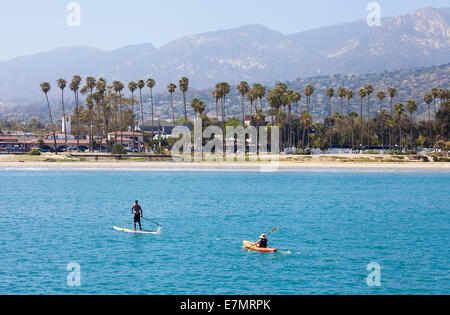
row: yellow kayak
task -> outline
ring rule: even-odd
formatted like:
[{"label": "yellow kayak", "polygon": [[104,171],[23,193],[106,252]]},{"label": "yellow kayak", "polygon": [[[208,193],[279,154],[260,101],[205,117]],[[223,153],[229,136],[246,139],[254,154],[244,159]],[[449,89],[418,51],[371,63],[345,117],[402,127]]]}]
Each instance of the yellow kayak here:
[{"label": "yellow kayak", "polygon": [[259,252],[277,252],[277,249],[275,248],[266,247],[268,248],[262,248],[256,245],[255,243],[247,241],[244,240],[243,243],[244,247],[247,249],[253,250]]}]

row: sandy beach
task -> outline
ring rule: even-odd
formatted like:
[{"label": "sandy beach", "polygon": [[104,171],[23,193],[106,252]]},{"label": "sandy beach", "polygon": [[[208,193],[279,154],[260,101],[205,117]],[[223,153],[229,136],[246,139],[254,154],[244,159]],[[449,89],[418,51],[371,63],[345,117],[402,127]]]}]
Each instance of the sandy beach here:
[{"label": "sandy beach", "polygon": [[399,169],[450,170],[450,163],[446,162],[426,162],[413,160],[405,156],[400,157],[365,155],[337,155],[331,156],[327,155],[317,156],[282,156],[280,161],[275,163],[267,162],[176,162],[169,159],[158,161],[150,161],[143,159],[114,160],[109,158],[100,159],[98,162],[91,158],[85,159],[76,158],[65,155],[44,155],[37,157],[18,155],[5,155],[0,157],[0,168],[20,168],[25,169],[38,168],[61,169],[170,169],[197,169],[201,170],[208,169],[260,169],[269,171],[280,169],[313,169],[317,168],[324,169]]}]

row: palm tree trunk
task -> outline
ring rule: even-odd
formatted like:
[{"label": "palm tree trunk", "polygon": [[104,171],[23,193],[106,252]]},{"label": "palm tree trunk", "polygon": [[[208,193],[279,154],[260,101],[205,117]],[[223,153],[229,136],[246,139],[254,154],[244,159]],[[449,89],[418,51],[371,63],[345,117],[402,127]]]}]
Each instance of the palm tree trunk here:
[{"label": "palm tree trunk", "polygon": [[429,120],[428,126],[429,124],[429,131],[430,139],[431,143],[433,141],[432,126],[431,115],[430,104],[427,104],[428,108]]},{"label": "palm tree trunk", "polygon": [[384,123],[383,106],[383,101],[380,100],[380,108],[381,124],[381,134],[382,140],[381,138],[382,142],[381,140],[383,148],[384,151],[384,134],[385,132],[384,127]]},{"label": "palm tree trunk", "polygon": [[153,142],[154,134],[154,107],[154,103],[153,99],[152,88],[150,88],[151,104],[152,120],[152,140]]},{"label": "palm tree trunk", "polygon": [[76,108],[76,117],[77,135],[77,152],[79,152],[79,140],[80,136],[79,125],[79,103],[78,94],[78,90],[74,92],[75,96]]},{"label": "palm tree trunk", "polygon": [[[144,115],[143,110],[142,93],[142,89],[139,89],[140,93],[140,106],[141,116],[142,130],[143,142],[143,146],[145,141],[144,140],[145,133],[144,126]],[[139,152],[141,152],[141,148],[139,145]],[[144,150],[145,152],[145,147]]]},{"label": "palm tree trunk", "polygon": [[67,134],[66,118],[64,102],[64,89],[60,89],[62,90],[62,100],[63,118],[64,133],[65,139],[65,152],[68,152]]},{"label": "palm tree trunk", "polygon": [[133,146],[133,153],[136,148],[135,135],[135,128],[136,126],[134,114],[135,114],[134,101],[134,92],[132,92],[132,116],[131,114],[132,122],[132,128]]},{"label": "palm tree trunk", "polygon": [[171,104],[173,123],[175,126],[175,115],[174,111],[173,98],[173,93],[170,93],[171,99]]},{"label": "palm tree trunk", "polygon": [[242,125],[245,129],[245,110],[244,99],[245,95],[243,93],[242,96]]},{"label": "palm tree trunk", "polygon": [[371,145],[370,136],[370,95],[368,98],[368,112],[367,129],[367,138],[368,142],[367,142],[369,150],[370,148],[370,143]]},{"label": "palm tree trunk", "polygon": [[363,138],[362,129],[363,131],[363,99],[361,99],[360,112],[360,146],[362,146]]},{"label": "palm tree trunk", "polygon": [[221,109],[222,115],[222,121],[223,139],[223,152],[225,155],[226,149],[226,131],[225,112],[225,95],[222,99]]},{"label": "palm tree trunk", "polygon": [[121,95],[119,95],[119,102],[120,120],[120,127],[119,125],[120,131],[120,138],[121,136],[120,143],[123,148],[123,113],[122,102]]},{"label": "palm tree trunk", "polygon": [[185,92],[183,92],[183,96],[184,108],[185,126],[188,126],[187,113],[186,99]]},{"label": "palm tree trunk", "polygon": [[437,98],[433,97],[434,111],[435,121],[436,119],[437,114],[436,103],[436,99]]},{"label": "palm tree trunk", "polygon": [[94,117],[94,113],[93,109],[91,109],[89,110],[90,124],[90,152],[92,152],[94,151],[93,144],[93,131]]},{"label": "palm tree trunk", "polygon": [[105,124],[105,131],[104,129],[105,134],[106,150],[107,153],[111,152],[110,151],[108,139],[109,125],[109,120],[107,117],[107,113],[106,104],[103,103],[105,101],[103,100],[102,100],[103,112]]},{"label": "palm tree trunk", "polygon": [[49,113],[52,127],[53,134],[54,146],[55,153],[56,155],[58,154],[57,149],[56,137],[54,125],[53,120],[52,114],[49,102],[47,93],[45,93],[47,101]]},{"label": "palm tree trunk", "polygon": [[413,115],[411,111],[410,116],[410,121],[411,119],[410,124],[410,150],[413,150]]},{"label": "palm tree trunk", "polygon": [[304,126],[303,129],[302,144],[302,149],[304,152],[305,148],[305,140],[304,142],[305,136],[305,132],[306,126]]}]

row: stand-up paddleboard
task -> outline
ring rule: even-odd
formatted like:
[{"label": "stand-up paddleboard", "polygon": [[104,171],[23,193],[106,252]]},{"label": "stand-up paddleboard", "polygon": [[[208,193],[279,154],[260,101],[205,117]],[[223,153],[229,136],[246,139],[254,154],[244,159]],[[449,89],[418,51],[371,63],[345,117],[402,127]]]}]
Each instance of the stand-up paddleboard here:
[{"label": "stand-up paddleboard", "polygon": [[277,249],[275,248],[269,248],[271,247],[266,248],[262,248],[256,245],[255,243],[243,240],[243,244],[246,249],[248,249],[259,252],[277,252]]},{"label": "stand-up paddleboard", "polygon": [[128,229],[119,227],[113,226],[114,230],[122,232],[130,233],[141,234],[158,234],[160,233],[160,229],[157,230],[159,231],[149,231],[141,230],[143,231],[138,230],[136,231],[132,229]]}]

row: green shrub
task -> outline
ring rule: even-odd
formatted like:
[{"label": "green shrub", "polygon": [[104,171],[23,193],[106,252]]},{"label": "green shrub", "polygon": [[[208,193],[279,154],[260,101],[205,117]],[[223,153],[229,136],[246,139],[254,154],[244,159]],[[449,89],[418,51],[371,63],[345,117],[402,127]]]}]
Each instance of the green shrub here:
[{"label": "green shrub", "polygon": [[312,154],[311,150],[307,149],[309,150],[303,150],[299,149],[295,151],[294,154],[295,155],[302,155],[306,156],[308,155],[312,155]]},{"label": "green shrub", "polygon": [[116,144],[113,149],[112,153],[115,154],[127,154],[127,152],[125,148],[120,144]]},{"label": "green shrub", "polygon": [[30,151],[29,150],[28,155],[35,156],[40,156],[41,154],[40,150],[38,149],[34,149]]}]

